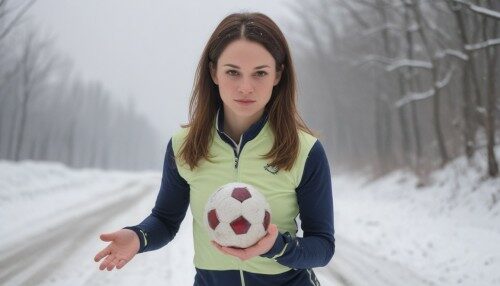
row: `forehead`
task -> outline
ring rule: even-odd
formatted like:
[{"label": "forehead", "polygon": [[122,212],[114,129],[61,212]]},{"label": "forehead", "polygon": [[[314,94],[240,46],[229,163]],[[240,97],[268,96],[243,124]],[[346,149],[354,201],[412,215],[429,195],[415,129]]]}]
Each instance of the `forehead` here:
[{"label": "forehead", "polygon": [[275,61],[271,54],[261,44],[243,39],[239,39],[230,43],[223,51],[220,56],[218,61],[218,65],[222,66],[226,64],[233,64],[242,67],[247,67],[252,68],[256,66],[263,65],[268,65],[271,67],[275,67]]}]

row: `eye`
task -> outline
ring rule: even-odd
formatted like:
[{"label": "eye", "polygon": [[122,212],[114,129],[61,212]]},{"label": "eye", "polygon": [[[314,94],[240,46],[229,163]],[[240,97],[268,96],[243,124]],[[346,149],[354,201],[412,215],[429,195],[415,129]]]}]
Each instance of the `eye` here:
[{"label": "eye", "polygon": [[240,74],[235,70],[229,70],[225,72],[227,73],[225,74],[227,74],[231,76],[236,76]]},{"label": "eye", "polygon": [[256,73],[257,77],[263,77],[267,75],[268,73],[264,71],[257,71]]}]

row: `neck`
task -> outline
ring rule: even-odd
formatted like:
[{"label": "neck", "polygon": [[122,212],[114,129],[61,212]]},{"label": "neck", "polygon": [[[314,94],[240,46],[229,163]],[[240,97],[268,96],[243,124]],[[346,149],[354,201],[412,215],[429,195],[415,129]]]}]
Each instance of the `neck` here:
[{"label": "neck", "polygon": [[227,134],[238,144],[241,136],[251,125],[255,123],[260,119],[263,114],[264,109],[251,116],[247,117],[242,117],[237,115],[229,110],[227,107],[224,111],[224,132]]}]

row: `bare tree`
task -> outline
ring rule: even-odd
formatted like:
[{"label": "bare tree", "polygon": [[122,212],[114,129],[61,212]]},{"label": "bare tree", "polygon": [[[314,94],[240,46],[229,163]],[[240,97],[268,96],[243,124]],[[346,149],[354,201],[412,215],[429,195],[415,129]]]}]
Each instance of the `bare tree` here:
[{"label": "bare tree", "polygon": [[0,0],[0,21],[3,22],[5,18],[9,15],[15,13],[11,20],[5,24],[0,26],[0,41],[2,41],[13,29],[20,22],[22,18],[26,13],[33,5],[37,0],[31,0],[23,6],[17,11],[13,8],[7,8],[8,0]]},{"label": "bare tree", "polygon": [[[496,90],[495,81],[498,77],[497,69],[498,63],[497,48],[500,43],[496,28],[500,15],[497,2],[489,0],[480,1],[452,0],[423,1],[419,0],[323,0],[319,1],[302,1],[293,9],[299,17],[301,25],[295,30],[299,36],[292,37],[301,49],[299,73],[309,94],[316,97],[305,104],[311,115],[304,116],[321,126],[331,125],[334,135],[330,143],[336,161],[345,166],[357,167],[369,164],[376,175],[385,173],[400,166],[409,166],[421,177],[435,169],[443,166],[452,159],[464,153],[471,159],[476,148],[482,148],[479,127],[484,127],[485,145],[490,150],[489,160],[493,163],[494,155]],[[414,160],[409,159],[412,151]]]},{"label": "bare tree", "polygon": [[21,97],[20,124],[18,132],[17,142],[17,146],[14,157],[16,161],[20,159],[20,154],[24,141],[26,125],[29,114],[29,107],[30,101],[35,93],[35,89],[45,80],[46,80],[52,71],[55,63],[55,59],[54,55],[44,54],[49,44],[48,40],[41,41],[37,37],[34,31],[28,31],[25,40],[20,61],[20,66],[21,88],[22,88]]},{"label": "bare tree", "polygon": [[[487,7],[480,6],[463,0],[451,0],[450,6],[454,11],[457,18],[457,22],[463,39],[464,49],[468,54],[471,62],[472,72],[476,73],[473,62],[474,57],[472,53],[484,52],[486,67],[486,93],[486,98],[485,109],[481,104],[481,95],[479,89],[479,84],[475,80],[477,98],[476,102],[477,106],[475,110],[477,114],[478,122],[484,126],[486,134],[488,159],[488,174],[492,177],[497,176],[499,171],[494,148],[495,144],[495,109],[497,101],[495,79],[496,79],[498,60],[498,53],[497,49],[500,44],[500,39],[498,31],[498,25],[500,25],[500,13],[492,9],[499,9],[499,3],[496,8],[493,1],[486,1]],[[473,12],[476,16],[481,16],[481,33],[476,33],[482,37],[481,41],[476,43],[469,43],[466,39],[463,17],[460,10],[464,7]]]}]

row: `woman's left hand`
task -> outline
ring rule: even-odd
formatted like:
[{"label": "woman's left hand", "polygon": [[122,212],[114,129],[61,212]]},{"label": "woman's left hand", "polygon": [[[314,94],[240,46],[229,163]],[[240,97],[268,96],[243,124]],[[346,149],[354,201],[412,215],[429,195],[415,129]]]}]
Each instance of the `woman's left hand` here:
[{"label": "woman's left hand", "polygon": [[276,224],[269,224],[267,234],[255,244],[247,248],[243,249],[236,248],[232,247],[227,247],[219,245],[216,241],[211,241],[214,246],[220,251],[226,254],[238,257],[241,260],[246,260],[258,256],[267,252],[271,249],[275,242],[277,238],[278,234],[278,230]]}]

